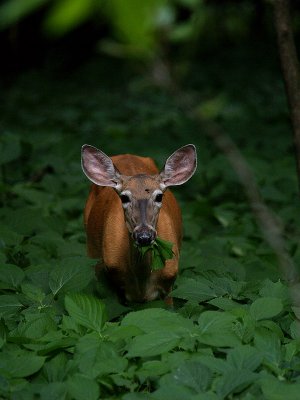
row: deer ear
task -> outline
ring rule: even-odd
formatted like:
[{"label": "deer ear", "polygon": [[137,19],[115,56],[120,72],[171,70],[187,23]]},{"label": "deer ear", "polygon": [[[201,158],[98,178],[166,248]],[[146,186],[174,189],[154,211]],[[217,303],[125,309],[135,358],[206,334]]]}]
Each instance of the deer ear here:
[{"label": "deer ear", "polygon": [[82,146],[81,161],[82,169],[88,179],[97,185],[102,186],[109,186],[117,189],[117,186],[120,182],[120,174],[114,165],[111,159],[104,153],[100,150],[92,146],[86,144]]},{"label": "deer ear", "polygon": [[191,178],[195,171],[197,167],[197,160],[196,149],[193,144],[189,144],[180,148],[171,155],[167,160],[163,169],[160,174],[161,179],[162,183],[165,187],[177,185],[181,185]]}]

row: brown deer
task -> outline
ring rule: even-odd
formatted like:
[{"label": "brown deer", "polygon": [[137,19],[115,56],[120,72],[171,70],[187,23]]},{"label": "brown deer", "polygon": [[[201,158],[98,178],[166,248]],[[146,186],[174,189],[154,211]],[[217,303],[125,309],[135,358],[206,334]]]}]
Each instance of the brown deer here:
[{"label": "brown deer", "polygon": [[[120,296],[128,301],[140,302],[149,301],[159,298],[167,298],[166,302],[173,302],[167,296],[171,290],[178,271],[178,264],[182,233],[182,224],[181,213],[178,203],[168,187],[185,183],[195,173],[197,162],[195,145],[189,144],[178,149],[167,160],[164,167],[160,173],[152,159],[127,154],[110,157],[93,146],[87,145],[82,146],[82,168],[89,180],[93,182],[86,204],[84,212],[84,221],[87,237],[87,248],[89,257],[100,259],[95,271],[99,274],[103,270],[107,271],[108,278]],[[151,271],[151,252],[147,252],[144,257],[140,257],[139,246],[147,246],[152,244],[157,236],[172,243],[173,258],[166,260],[163,269]]]}]

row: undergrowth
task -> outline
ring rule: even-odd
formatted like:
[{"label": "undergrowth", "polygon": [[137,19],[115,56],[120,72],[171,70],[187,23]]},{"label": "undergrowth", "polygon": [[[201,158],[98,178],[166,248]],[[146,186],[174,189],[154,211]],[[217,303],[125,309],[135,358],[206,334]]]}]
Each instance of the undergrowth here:
[{"label": "undergrowth", "polygon": [[[280,278],[276,258],[263,239],[239,184],[226,159],[186,116],[178,109],[172,96],[142,79],[118,70],[112,61],[90,64],[64,79],[39,72],[27,73],[1,95],[1,127],[0,150],[1,183],[0,270],[0,399],[74,399],[78,400],[117,399],[191,400],[252,399],[284,400],[298,398],[300,391],[300,307],[292,304],[288,287]],[[96,260],[87,259],[82,214],[89,185],[80,168],[80,148],[83,143],[93,144],[109,154],[134,153],[153,157],[160,167],[167,156],[179,146],[194,142],[199,154],[199,169],[191,181],[175,192],[183,210],[184,234],[179,276],[173,290],[174,309],[167,308],[161,301],[140,305],[121,305],[114,294],[101,282],[96,282],[93,269]],[[229,75],[216,66],[207,69],[203,66],[197,78],[189,82],[200,94],[199,110],[206,117],[215,119],[236,141],[253,169],[265,201],[282,222],[288,251],[298,266],[300,260],[298,200],[295,169],[283,90],[279,77],[262,73],[258,82],[242,75]],[[111,71],[106,81],[102,76],[108,65]],[[234,91],[243,82],[243,91]]]}]

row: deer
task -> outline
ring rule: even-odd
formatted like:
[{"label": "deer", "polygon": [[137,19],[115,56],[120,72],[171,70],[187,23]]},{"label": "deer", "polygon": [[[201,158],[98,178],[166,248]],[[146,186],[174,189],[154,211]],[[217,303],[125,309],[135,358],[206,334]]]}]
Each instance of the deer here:
[{"label": "deer", "polygon": [[[95,268],[98,279],[104,274],[123,303],[134,302],[142,303],[162,298],[168,304],[173,304],[173,299],[169,296],[177,275],[182,237],[182,219],[180,207],[169,187],[183,184],[191,178],[197,167],[197,159],[196,148],[192,143],[178,149],[167,159],[163,168],[160,172],[152,158],[128,154],[117,155],[110,157],[100,150],[93,146],[86,144],[82,146],[81,161],[83,172],[92,183],[84,210],[84,223],[87,240],[87,255],[98,260]],[[151,253],[147,251],[144,257],[140,257],[139,249],[152,244],[157,237],[172,243],[173,258],[165,260],[164,268],[157,270],[151,270]]]}]

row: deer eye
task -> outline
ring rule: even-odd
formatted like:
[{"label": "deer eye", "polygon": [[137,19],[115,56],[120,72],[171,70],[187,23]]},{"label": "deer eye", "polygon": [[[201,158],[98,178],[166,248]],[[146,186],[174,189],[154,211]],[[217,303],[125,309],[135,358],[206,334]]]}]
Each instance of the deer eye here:
[{"label": "deer eye", "polygon": [[163,195],[164,194],[161,193],[157,194],[155,198],[155,202],[159,202],[158,203],[162,202],[162,199]]},{"label": "deer eye", "polygon": [[130,202],[130,199],[128,195],[122,194],[120,197],[123,204],[126,204]]}]

